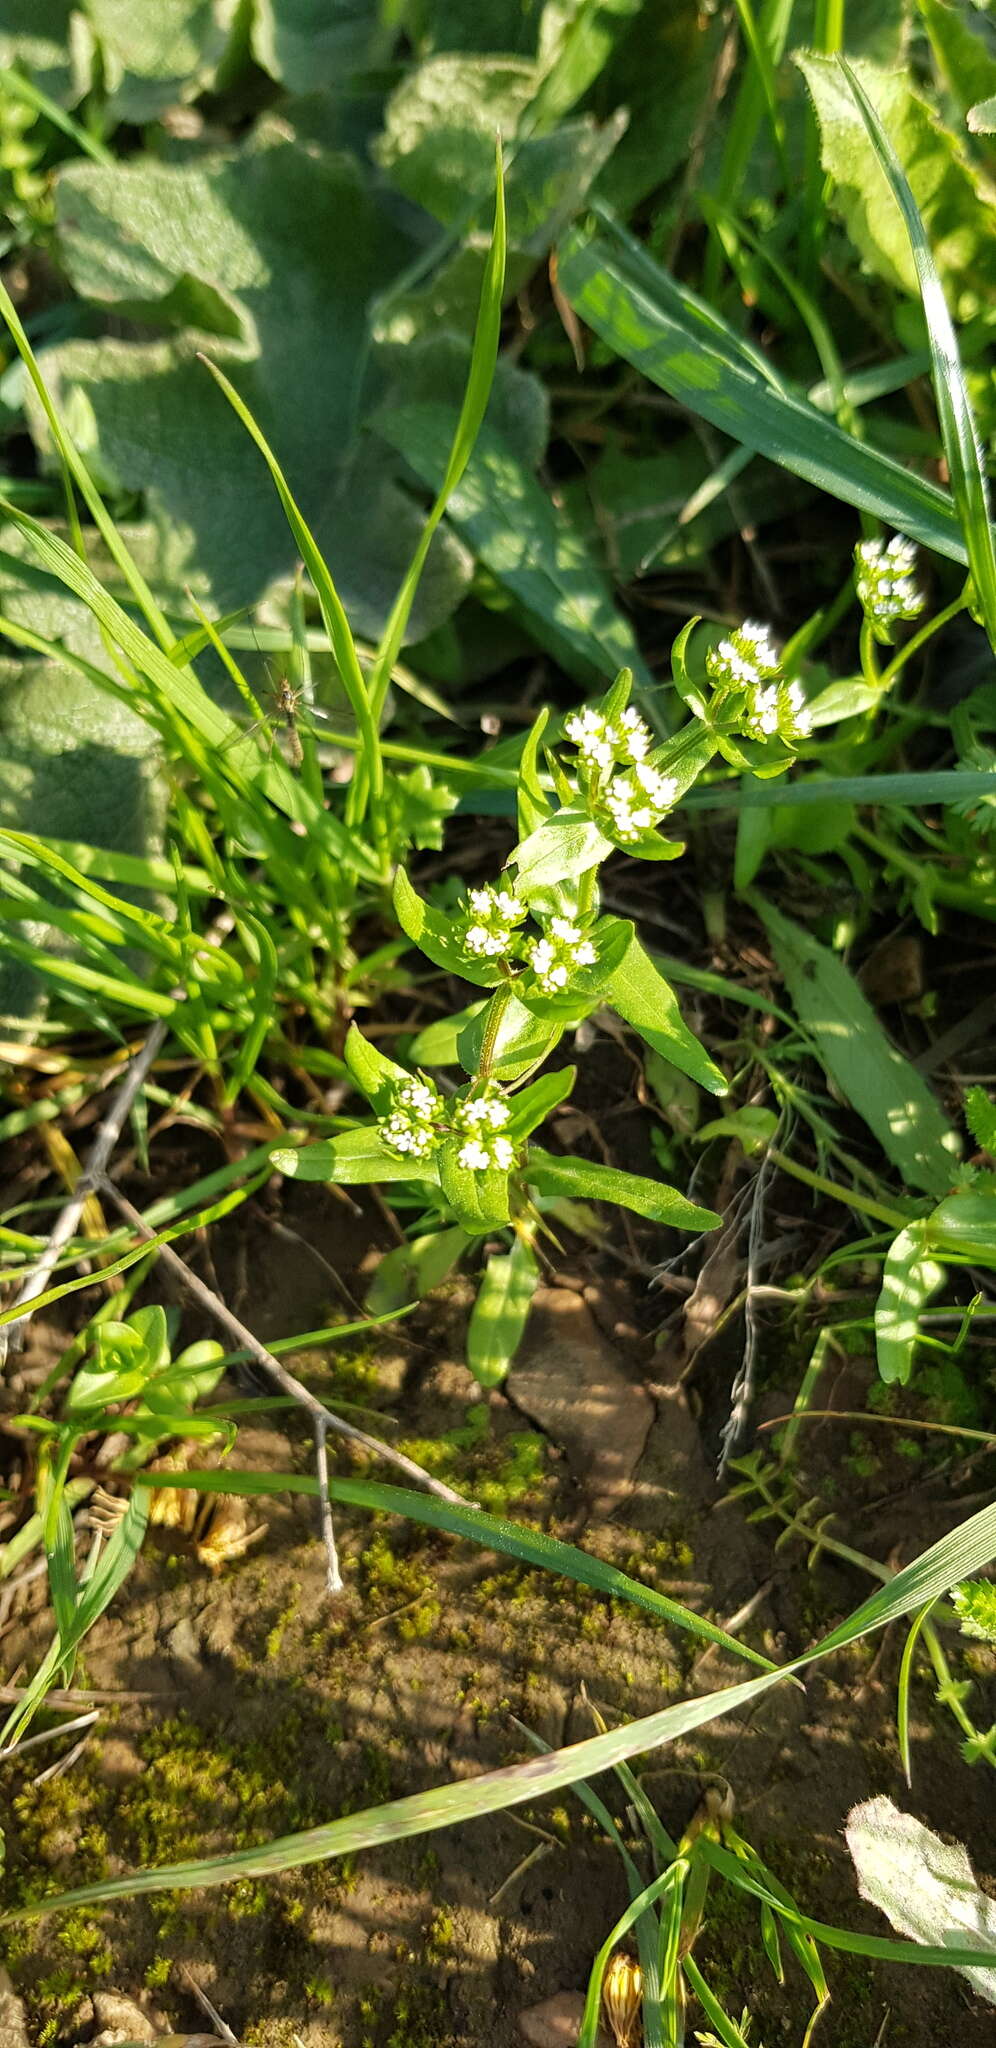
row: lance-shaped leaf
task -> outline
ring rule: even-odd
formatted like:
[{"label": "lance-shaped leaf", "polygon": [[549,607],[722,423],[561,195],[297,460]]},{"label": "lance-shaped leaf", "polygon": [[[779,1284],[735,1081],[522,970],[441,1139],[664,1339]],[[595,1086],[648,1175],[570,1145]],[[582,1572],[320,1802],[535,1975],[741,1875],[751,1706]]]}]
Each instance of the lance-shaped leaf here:
[{"label": "lance-shaped leaf", "polygon": [[467,1339],[467,1364],[481,1386],[492,1387],[504,1380],[523,1336],[533,1296],[540,1278],[540,1270],[534,1252],[524,1240],[517,1238],[510,1253],[494,1255],[488,1260],[469,1323]]},{"label": "lance-shaped leaf", "polygon": [[595,947],[596,959],[591,965],[571,968],[569,981],[562,991],[550,993],[543,988],[541,980],[528,966],[515,983],[517,994],[523,1005],[540,1018],[569,1020],[586,1016],[604,998],[609,980],[623,959],[633,933],[633,925],[628,921],[607,915],[582,934]]},{"label": "lance-shaped leaf", "polygon": [[543,823],[516,847],[512,857],[517,869],[517,893],[526,898],[578,876],[599,865],[614,850],[613,844],[585,811],[565,809]]},{"label": "lance-shaped leaf", "polygon": [[395,877],[393,899],[398,920],[406,934],[434,964],[481,987],[495,987],[505,978],[497,961],[470,952],[460,941],[453,920],[431,906],[415,891],[404,869],[399,868]]},{"label": "lance-shaped leaf", "polygon": [[472,1235],[479,1236],[507,1225],[510,1219],[509,1173],[496,1168],[474,1170],[460,1165],[459,1157],[468,1140],[465,1133],[446,1140],[437,1156],[439,1183],[462,1228]]},{"label": "lance-shaped leaf", "polygon": [[722,1219],[714,1212],[698,1207],[674,1189],[662,1183],[571,1155],[554,1156],[537,1147],[530,1150],[528,1177],[531,1186],[539,1193],[609,1201],[670,1227],[703,1231],[718,1227]]},{"label": "lance-shaped leaf", "polygon": [[504,1128],[514,1141],[519,1142],[532,1133],[572,1091],[577,1071],[574,1065],[556,1072],[544,1075],[523,1089],[511,1101],[509,1122]]},{"label": "lance-shaped leaf", "polygon": [[354,1022],[348,1030],[344,1048],[345,1062],[356,1087],[380,1113],[388,1106],[393,1088],[411,1078],[407,1070],[388,1058],[364,1036]]},{"label": "lance-shaped leaf", "polygon": [[605,999],[655,1051],[713,1094],[725,1094],[727,1080],[683,1021],[676,995],[634,934],[618,966],[612,972],[606,984]]},{"label": "lance-shaped leaf", "polygon": [[297,1148],[280,1148],[270,1156],[277,1170],[292,1178],[343,1184],[361,1184],[413,1180],[438,1183],[437,1160],[398,1155],[384,1145],[375,1126],[359,1126],[330,1140]]}]

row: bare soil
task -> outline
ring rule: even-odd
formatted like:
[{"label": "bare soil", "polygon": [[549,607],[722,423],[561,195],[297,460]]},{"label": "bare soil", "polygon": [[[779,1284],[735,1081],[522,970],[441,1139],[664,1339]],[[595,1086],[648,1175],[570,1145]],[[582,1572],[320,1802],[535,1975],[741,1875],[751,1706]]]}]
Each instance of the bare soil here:
[{"label": "bare soil", "polygon": [[[394,1519],[336,1514],[348,1592],[329,1598],[313,1500],[297,1496],[252,1507],[266,1535],[213,1579],[182,1536],[157,1530],[113,1608],[89,1638],[74,1684],[110,1697],[79,1755],[60,1777],[35,1775],[70,1745],[55,1742],[9,1768],[7,1904],[104,1874],[245,1846],[527,1755],[517,1718],[553,1746],[593,1733],[592,1706],[611,1724],[743,1676],[744,1666],[635,1610]],[[594,1952],[627,1900],[619,1860],[569,1793],[554,1800],[271,1880],[130,1901],[98,1914],[78,1912],[13,1929],[8,1958],[38,2048],[66,2048],[99,2032],[93,1997],[112,1989],[135,1999],[157,2028],[196,2032],[207,2025],[189,1980],[194,1979],[247,2048],[511,2048],[524,2013],[554,1993],[583,1987]],[[467,1492],[608,1557],[782,1659],[818,1638],[873,1588],[862,1572],[823,1557],[811,1572],[801,1544],[782,1545],[715,1481],[715,1429],[741,1342],[735,1324],[705,1342],[687,1375],[687,1334],[672,1317],[661,1342],[652,1334],[675,1305],[627,1273],[624,1255],[580,1253],[539,1297],[520,1362],[486,1409],[460,1358],[471,1289],[462,1281],[370,1352],[304,1353],[294,1363],[330,1401],[363,1403],[375,1431],[416,1450],[448,1438],[446,1471]],[[859,1901],[841,1830],[851,1805],[881,1792],[968,1847],[981,1876],[991,1869],[991,1777],[959,1761],[957,1732],[919,1675],[913,1710],[913,1792],[904,1786],[895,1737],[895,1687],[903,1634],[896,1630],[817,1667],[802,1690],[778,1687],[750,1714],[719,1720],[638,1766],[669,1830],[679,1835],[716,1776],[732,1787],[739,1826],[811,1914],[882,1935],[891,1930]],[[235,1220],[212,1246],[219,1285],[264,1337],[320,1325],[334,1290],[308,1242],[357,1290],[382,1222],[354,1215],[328,1191],[286,1192],[284,1210]],[[986,1473],[926,1458],[913,1472],[887,1431],[869,1429],[856,1452],[846,1424],[812,1424],[805,1441],[806,1476],[846,1542],[898,1565],[961,1518]],[[934,2048],[939,2041],[979,2048],[993,2039],[993,2017],[956,1974],[871,1966],[843,1955],[828,1958],[834,2000],[820,2037],[837,2048]],[[715,1892],[697,1955],[732,2012],[750,2005],[761,2041],[801,2043],[809,2003],[801,1976],[776,1986],[746,1901]],[[312,1442],[293,1414],[244,1430],[236,1458],[245,1467],[310,1470]],[[41,1583],[28,1586],[5,1626],[4,1673],[27,1672],[47,1641]],[[783,1413],[799,1376],[775,1321],[766,1339],[758,1417]],[[873,1373],[860,1358],[821,1392],[820,1406],[861,1407]],[[598,1790],[621,1817],[619,1786],[607,1777]]]}]

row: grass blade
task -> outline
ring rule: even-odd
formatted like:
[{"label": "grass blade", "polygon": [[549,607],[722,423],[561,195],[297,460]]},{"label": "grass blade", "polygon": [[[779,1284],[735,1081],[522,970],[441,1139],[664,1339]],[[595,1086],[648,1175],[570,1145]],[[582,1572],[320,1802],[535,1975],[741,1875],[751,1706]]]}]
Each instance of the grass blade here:
[{"label": "grass blade", "polygon": [[878,162],[903,215],[915,265],[930,344],[934,388],[942,439],[955,505],[959,516],[977,600],[991,644],[996,650],[996,561],[984,464],[961,364],[956,334],[920,212],[896,153],[862,84],[845,58],[837,55],[836,62],[845,79],[864,124]]},{"label": "grass blade", "polygon": [[[748,1706],[764,1692],[828,1654],[913,1611],[987,1565],[996,1553],[996,1505],[991,1504],[971,1517],[884,1585],[828,1636],[786,1667],[668,1708],[559,1751],[395,1801],[260,1846],[195,1861],[139,1871],[36,1901],[9,1917],[37,1917],[60,1908],[149,1893],[215,1885],[247,1875],[263,1876],[391,1841],[406,1839],[558,1791],[642,1752],[669,1743],[714,1719]],[[915,1963],[935,1959],[932,1952],[902,1943],[875,1944],[872,1937],[848,1936],[843,1944],[836,1929],[836,1946],[852,1945],[857,1953],[881,1954],[885,1949]],[[939,1952],[946,1963],[978,1965],[979,1952],[964,1955],[953,1950]],[[802,1923],[817,1941],[828,1937],[819,1923]]]},{"label": "grass blade", "polygon": [[579,315],[620,355],[681,404],[729,436],[824,490],[956,561],[969,559],[952,498],[866,443],[854,440],[794,389],[780,380],[705,304],[648,257],[610,217],[599,211],[601,234],[574,229],[560,251],[558,281]]},{"label": "grass blade", "polygon": [[274,453],[247,406],[224,373],[206,355],[201,358],[263,456],[271,474],[289,526],[316,593],[333,655],[341,676],[360,735],[362,753],[373,796],[379,799],[383,792],[383,770],[379,733],[349,622],[333,578],[316,541],[299,508]]},{"label": "grass blade", "polygon": [[[712,1623],[599,1558],[539,1531],[468,1505],[460,1507],[429,1495],[376,1482],[331,1478],[328,1490],[333,1501],[377,1512],[397,1514],[416,1523],[482,1544],[527,1564],[568,1577],[610,1597],[626,1599],[668,1624],[715,1643],[772,1673],[778,1669],[768,1659],[725,1634]],[[318,1481],[313,1475],[240,1471],[227,1466],[214,1470],[190,1470],[180,1474],[136,1475],[135,1483],[187,1487],[206,1493],[216,1492],[251,1497],[289,1493],[318,1495]]]},{"label": "grass blade", "polygon": [[937,806],[996,795],[996,772],[989,770],[943,770],[873,775],[809,778],[782,784],[758,783],[754,778],[743,778],[715,787],[691,790],[678,800],[676,808],[709,810],[727,808],[743,809],[808,806],[850,802],[871,805]]},{"label": "grass blade", "polygon": [[449,501],[466,469],[483,422],[492,389],[499,349],[507,247],[504,183],[501,141],[496,137],[495,166],[495,210],[490,246],[484,273],[466,387],[443,478],[380,641],[370,682],[374,718],[379,718],[383,710],[395,660],[399,653],[431,542]]}]

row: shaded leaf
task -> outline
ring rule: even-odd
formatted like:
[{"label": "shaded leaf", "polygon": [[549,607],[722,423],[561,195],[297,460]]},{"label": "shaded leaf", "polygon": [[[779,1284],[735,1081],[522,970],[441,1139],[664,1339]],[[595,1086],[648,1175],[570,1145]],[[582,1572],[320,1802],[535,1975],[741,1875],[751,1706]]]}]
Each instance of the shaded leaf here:
[{"label": "shaded leaf", "polygon": [[[525,611],[536,638],[574,673],[615,677],[621,667],[630,666],[642,685],[651,680],[628,623],[615,607],[608,584],[592,562],[580,536],[510,446],[506,437],[487,419],[464,477],[450,500],[449,519],[485,565]],[[401,453],[428,486],[435,488],[443,475],[454,421],[447,406],[427,404],[381,409],[374,417],[379,432]]]},{"label": "shaded leaf", "polygon": [[79,61],[79,54],[70,52],[70,32],[75,0],[0,0],[0,65],[7,68],[15,65],[27,71],[36,84],[62,105],[74,105],[88,87],[89,81]]},{"label": "shaded leaf", "polygon": [[194,98],[208,86],[226,50],[238,0],[151,0],[86,0],[86,13],[98,40],[112,119],[145,124],[177,101]]},{"label": "shaded leaf", "polygon": [[293,92],[312,93],[325,87],[341,89],[344,74],[372,65],[377,59],[383,34],[377,0],[336,0],[331,7],[328,0],[255,0],[252,18],[252,50],[258,64]]},{"label": "shaded leaf", "polygon": [[365,1305],[372,1315],[388,1314],[413,1300],[422,1300],[450,1276],[470,1241],[466,1233],[457,1225],[449,1229],[425,1234],[399,1245],[380,1260],[365,1298]]},{"label": "shaded leaf", "polygon": [[888,1039],[877,1017],[844,962],[764,899],[753,896],[800,1021],[813,1040],[822,1064],[848,1102],[864,1119],[907,1184],[939,1197],[948,1190],[960,1153],[960,1141],[926,1082]]}]

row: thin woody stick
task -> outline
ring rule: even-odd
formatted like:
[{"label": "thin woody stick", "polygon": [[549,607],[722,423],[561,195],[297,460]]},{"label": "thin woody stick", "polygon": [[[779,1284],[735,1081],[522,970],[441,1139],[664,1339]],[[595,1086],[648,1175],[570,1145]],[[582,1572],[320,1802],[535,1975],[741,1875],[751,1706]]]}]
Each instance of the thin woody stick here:
[{"label": "thin woody stick", "polygon": [[326,1440],[328,1426],[322,1421],[315,1422],[316,1459],[320,1501],[322,1534],[327,1556],[327,1591],[333,1595],[339,1594],[344,1588],[340,1569],[328,1483],[328,1466]]},{"label": "thin woody stick", "polygon": [[[406,1477],[435,1496],[456,1505],[466,1506],[470,1503],[401,1452],[352,1425],[327,1408],[258,1339],[168,1245],[161,1244],[156,1247],[158,1258],[170,1269],[205,1310],[276,1384],[307,1411],[314,1426],[342,1437],[403,1472]],[[143,1217],[108,1178],[101,1176],[98,1190],[109,1198],[141,1238],[152,1239],[156,1236]]]},{"label": "thin woody stick", "polygon": [[93,1144],[70,1199],[60,1213],[39,1260],[15,1297],[15,1306],[24,1305],[26,1313],[0,1331],[0,1364],[8,1350],[16,1352],[22,1348],[25,1330],[30,1319],[29,1304],[45,1291],[64,1245],[75,1236],[86,1201],[102,1180],[107,1164],[119,1138],[132,1104],[167,1036],[168,1024],[164,1019],[153,1026],[140,1050],[128,1064],[120,1085],[105,1115],[98,1125]]}]

